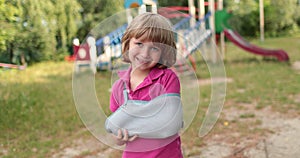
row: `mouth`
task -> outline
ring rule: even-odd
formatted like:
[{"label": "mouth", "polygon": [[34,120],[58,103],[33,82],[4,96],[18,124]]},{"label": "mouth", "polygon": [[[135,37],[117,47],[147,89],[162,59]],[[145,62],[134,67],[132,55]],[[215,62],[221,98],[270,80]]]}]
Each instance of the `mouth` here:
[{"label": "mouth", "polygon": [[151,59],[147,59],[138,57],[136,57],[136,59],[138,62],[138,63],[142,65],[142,64],[146,64],[152,62],[152,60]]}]

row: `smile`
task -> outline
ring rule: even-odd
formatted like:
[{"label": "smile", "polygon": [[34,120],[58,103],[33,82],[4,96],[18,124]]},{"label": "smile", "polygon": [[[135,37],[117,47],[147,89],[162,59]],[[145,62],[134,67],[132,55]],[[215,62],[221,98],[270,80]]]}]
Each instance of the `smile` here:
[{"label": "smile", "polygon": [[152,62],[152,60],[151,59],[147,59],[136,57],[136,59],[139,63],[144,64]]}]

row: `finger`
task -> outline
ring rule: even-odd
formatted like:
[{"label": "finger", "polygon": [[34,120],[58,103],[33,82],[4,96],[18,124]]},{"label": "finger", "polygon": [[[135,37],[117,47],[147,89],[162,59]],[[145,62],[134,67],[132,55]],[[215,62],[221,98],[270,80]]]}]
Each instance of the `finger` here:
[{"label": "finger", "polygon": [[130,141],[130,142],[135,140],[138,136],[139,135],[135,135],[131,137],[127,140],[129,141]]},{"label": "finger", "polygon": [[128,131],[125,129],[123,129],[123,141],[128,141]]},{"label": "finger", "polygon": [[118,131],[117,139],[122,139],[123,135],[122,137],[122,132],[120,128]]}]

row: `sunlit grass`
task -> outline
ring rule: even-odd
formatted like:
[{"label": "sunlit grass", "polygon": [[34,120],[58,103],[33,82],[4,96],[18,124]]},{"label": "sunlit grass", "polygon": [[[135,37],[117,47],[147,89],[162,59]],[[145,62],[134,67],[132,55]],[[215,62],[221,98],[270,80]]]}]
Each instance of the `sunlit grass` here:
[{"label": "sunlit grass", "polygon": [[23,71],[11,70],[1,70],[0,77],[0,93],[2,97],[0,99],[0,141],[2,150],[8,152],[8,157],[31,157],[32,155],[41,156],[46,154],[57,147],[62,141],[62,139],[71,135],[77,131],[82,125],[77,115],[73,101],[72,94],[72,64],[66,63],[56,63],[48,62],[44,63],[38,64]]}]

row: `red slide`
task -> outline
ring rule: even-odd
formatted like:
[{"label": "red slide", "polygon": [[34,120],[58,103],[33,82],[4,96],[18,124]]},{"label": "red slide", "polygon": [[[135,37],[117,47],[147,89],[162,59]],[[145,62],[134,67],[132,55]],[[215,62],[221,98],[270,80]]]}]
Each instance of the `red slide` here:
[{"label": "red slide", "polygon": [[265,56],[272,56],[276,57],[279,61],[287,61],[289,60],[289,56],[288,55],[284,50],[274,50],[262,48],[249,43],[241,37],[241,35],[234,31],[230,29],[224,29],[225,36],[232,42],[236,45],[245,50],[251,53],[260,55]]}]

